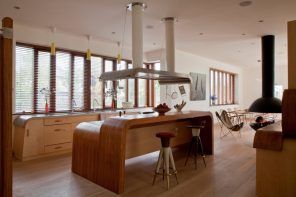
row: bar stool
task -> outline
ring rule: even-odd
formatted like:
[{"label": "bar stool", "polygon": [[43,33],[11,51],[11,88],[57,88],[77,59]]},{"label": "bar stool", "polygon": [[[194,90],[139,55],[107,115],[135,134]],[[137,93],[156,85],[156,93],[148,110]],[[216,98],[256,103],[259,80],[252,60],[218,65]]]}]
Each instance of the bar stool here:
[{"label": "bar stool", "polygon": [[203,151],[203,147],[202,142],[200,136],[200,130],[204,128],[206,123],[206,121],[203,121],[199,124],[201,125],[193,125],[187,126],[187,128],[191,128],[192,132],[192,138],[189,147],[186,160],[185,163],[185,167],[187,163],[192,151],[193,151],[194,156],[195,168],[196,170],[197,168],[197,158],[199,146],[200,146],[200,155],[202,156],[205,167],[206,167],[205,155]]},{"label": "bar stool", "polygon": [[[170,139],[176,136],[174,135],[176,134],[169,132],[160,132],[156,134],[156,137],[160,138],[162,147],[161,147],[155,172],[153,180],[153,185],[154,185],[156,178],[157,175],[163,175],[163,179],[164,181],[164,176],[166,176],[167,186],[167,190],[169,190],[169,176],[171,175],[175,175],[175,177],[178,185],[178,183],[177,172],[174,161],[171,148],[170,147]],[[160,173],[160,168],[162,163],[163,165],[163,171],[164,172]],[[169,171],[170,167],[170,163],[173,171],[171,174]]]}]

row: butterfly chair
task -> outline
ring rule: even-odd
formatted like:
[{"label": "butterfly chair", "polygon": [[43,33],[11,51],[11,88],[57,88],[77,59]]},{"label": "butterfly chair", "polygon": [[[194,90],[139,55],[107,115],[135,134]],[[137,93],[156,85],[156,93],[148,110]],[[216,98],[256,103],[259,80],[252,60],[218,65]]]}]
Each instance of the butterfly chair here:
[{"label": "butterfly chair", "polygon": [[217,111],[215,113],[218,120],[218,124],[220,128],[220,138],[221,138],[226,135],[225,134],[223,131],[223,124],[221,118],[221,117]]},{"label": "butterfly chair", "polygon": [[[239,136],[240,137],[241,137],[241,133],[240,131],[244,125],[244,122],[242,122],[240,116],[238,114],[234,113],[232,113],[231,119],[228,114],[224,109],[221,114],[220,119],[224,126],[227,128],[228,132],[223,135],[222,137],[227,136],[229,134],[233,135],[232,131],[233,132],[238,132]],[[221,135],[220,136],[221,138]]]}]

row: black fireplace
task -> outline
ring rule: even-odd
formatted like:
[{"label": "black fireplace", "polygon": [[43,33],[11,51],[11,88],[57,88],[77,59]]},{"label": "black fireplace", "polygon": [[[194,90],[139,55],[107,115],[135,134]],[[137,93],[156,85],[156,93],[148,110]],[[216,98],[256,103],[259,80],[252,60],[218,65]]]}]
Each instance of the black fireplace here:
[{"label": "black fireplace", "polygon": [[262,37],[262,97],[254,101],[249,108],[249,111],[253,112],[270,113],[281,113],[281,100],[278,99],[274,97],[274,43],[275,39],[273,35],[267,35]]}]

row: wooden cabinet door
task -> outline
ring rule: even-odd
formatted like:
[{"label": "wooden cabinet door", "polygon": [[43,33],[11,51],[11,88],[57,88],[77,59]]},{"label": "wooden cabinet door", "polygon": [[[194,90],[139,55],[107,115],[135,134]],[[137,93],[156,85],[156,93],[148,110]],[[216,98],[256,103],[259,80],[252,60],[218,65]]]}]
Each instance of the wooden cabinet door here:
[{"label": "wooden cabinet door", "polygon": [[27,124],[25,128],[24,135],[23,157],[33,156],[37,155],[45,153],[44,152],[44,134],[43,130],[44,128],[43,123],[43,119],[39,119],[37,120],[30,120]]}]

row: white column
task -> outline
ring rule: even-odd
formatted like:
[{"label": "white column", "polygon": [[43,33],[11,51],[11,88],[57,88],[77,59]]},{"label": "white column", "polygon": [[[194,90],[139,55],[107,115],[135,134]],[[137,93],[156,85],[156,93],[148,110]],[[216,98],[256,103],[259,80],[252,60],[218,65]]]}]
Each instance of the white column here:
[{"label": "white column", "polygon": [[143,18],[143,10],[145,7],[145,5],[143,3],[135,2],[131,4],[132,14],[132,63],[134,68],[143,67]]},{"label": "white column", "polygon": [[164,18],[163,20],[165,24],[165,38],[166,36],[165,43],[166,57],[167,71],[171,72],[175,72],[175,47],[174,30],[174,25],[175,19],[172,17],[166,17],[168,18]]}]

